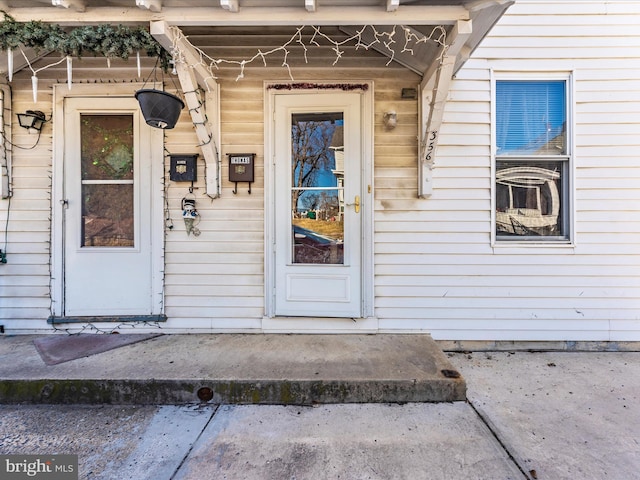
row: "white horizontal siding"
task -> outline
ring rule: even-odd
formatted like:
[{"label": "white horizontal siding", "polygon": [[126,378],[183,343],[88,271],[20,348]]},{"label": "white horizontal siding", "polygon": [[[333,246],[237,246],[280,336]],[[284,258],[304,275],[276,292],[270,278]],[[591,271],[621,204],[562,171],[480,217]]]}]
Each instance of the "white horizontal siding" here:
[{"label": "white horizontal siding", "polygon": [[[212,328],[247,328],[247,319],[252,319],[251,328],[257,328],[264,311],[264,198],[262,81],[249,80],[231,84],[221,83],[221,110],[222,198],[211,200],[204,195],[204,168],[201,159],[195,193],[201,220],[197,227],[202,233],[198,236],[187,236],[180,209],[181,198],[188,195],[189,184],[170,182],[169,197],[170,214],[175,226],[166,236],[165,310],[174,325],[193,325],[193,318],[209,318]],[[228,160],[226,156],[229,152],[257,154],[252,192],[249,196],[247,183],[238,186],[238,194],[232,194],[234,184],[228,182]],[[182,126],[188,131],[178,136],[178,131],[167,134],[167,149],[174,153],[194,152],[193,139],[189,133],[189,125],[186,121]]]},{"label": "white horizontal siding", "polygon": [[[388,67],[370,51],[363,58],[348,49],[336,70],[328,67],[335,55],[320,51],[306,64],[299,63],[291,70],[298,81],[375,81],[374,210],[374,311],[382,331],[427,331],[440,340],[640,340],[640,188],[640,50],[640,1],[519,1],[511,8],[454,79],[445,111],[434,172],[434,193],[430,199],[418,199],[416,171],[418,111],[416,101],[399,99],[401,88],[415,87],[420,78],[398,67]],[[204,195],[204,164],[200,158],[194,193],[201,218],[199,236],[187,236],[179,205],[190,185],[168,181],[168,158],[164,159],[168,214],[174,228],[165,231],[164,301],[168,330],[193,329],[199,331],[256,331],[264,313],[264,233],[265,229],[263,80],[289,81],[288,72],[273,62],[267,67],[249,67],[243,80],[236,82],[237,68],[221,68],[222,198],[211,200]],[[510,72],[572,72],[575,80],[575,246],[491,246],[491,105],[490,70]],[[45,328],[50,309],[51,124],[47,124],[37,149],[14,151],[14,196],[12,200],[7,265],[0,265],[0,319],[19,329]],[[51,115],[51,83],[66,80],[63,66],[41,71],[38,103],[33,105],[29,71],[17,75],[12,85],[15,111],[37,109]],[[134,81],[135,62],[113,61],[109,71],[103,58],[74,61],[74,80],[80,82]],[[257,153],[251,196],[242,183],[236,196],[228,180],[227,153]],[[186,110],[176,128],[165,133],[166,149],[175,154],[196,153],[198,143]],[[398,127],[391,132],[382,127],[382,113],[392,107],[398,112]],[[30,146],[36,136],[14,126],[14,143]],[[0,225],[5,223],[7,201],[0,199]],[[143,58],[144,79],[153,63]],[[221,36],[212,44],[235,41]],[[244,43],[238,53],[251,51]]]},{"label": "white horizontal siding", "polygon": [[[166,236],[165,265],[165,304],[170,326],[202,324],[204,318],[209,319],[211,329],[217,331],[252,330],[260,327],[265,308],[264,289],[264,238],[266,209],[264,203],[264,80],[273,80],[274,69],[255,69],[238,83],[231,69],[221,72],[221,112],[222,198],[211,201],[198,192],[203,188],[203,172],[199,171],[196,194],[201,221],[198,227],[201,231],[200,237],[187,236],[179,211],[180,199],[187,194],[189,184],[170,183],[168,198],[174,227]],[[391,105],[398,110],[399,122],[396,135],[387,134],[387,142],[376,143],[376,156],[382,148],[388,151],[386,171],[401,172],[396,178],[386,177],[389,192],[408,187],[415,199],[416,111],[415,101],[396,102],[402,87],[415,87],[419,77],[412,75],[410,83],[396,78],[387,80],[380,77],[391,76],[388,70],[372,67],[365,78],[376,77],[376,113],[377,131],[382,132],[382,112]],[[235,184],[228,182],[228,153],[256,153],[255,179],[249,196],[246,183],[238,183],[238,194],[232,194]],[[297,79],[334,81],[360,77],[358,70],[341,70],[339,74],[326,69],[320,71],[306,65],[295,70]],[[167,149],[171,152],[190,152],[188,143],[194,140],[181,127],[167,133]],[[277,79],[288,82],[280,69]]]},{"label": "white horizontal siding", "polygon": [[[433,196],[411,212],[397,211],[396,219],[387,207],[376,237],[376,307],[381,329],[395,330],[400,328],[425,330],[442,339],[531,340],[640,340],[640,187],[640,37],[640,2],[570,2],[516,1],[458,74],[447,102],[436,161]],[[575,80],[575,246],[500,246],[493,249],[489,246],[490,229],[491,174],[489,150],[490,70],[510,72],[572,72]]]},{"label": "white horizontal siding", "polygon": [[6,250],[7,264],[0,264],[0,323],[9,328],[13,327],[10,322],[29,322],[35,319],[46,319],[50,313],[50,231],[51,202],[50,198],[51,176],[51,124],[46,124],[38,142],[38,134],[19,128],[16,113],[28,110],[42,110],[49,118],[51,111],[51,94],[41,93],[38,97],[38,103],[34,104],[32,96],[13,88],[13,110],[6,110],[7,114],[11,112],[13,153],[13,198],[0,200],[0,248],[5,249],[5,232],[7,241]]}]

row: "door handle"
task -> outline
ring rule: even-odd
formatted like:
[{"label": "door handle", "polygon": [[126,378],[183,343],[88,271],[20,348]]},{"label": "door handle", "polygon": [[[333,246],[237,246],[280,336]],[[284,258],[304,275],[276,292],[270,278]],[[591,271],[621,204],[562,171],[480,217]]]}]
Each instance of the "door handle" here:
[{"label": "door handle", "polygon": [[354,203],[348,204],[345,205],[348,206],[354,206],[355,213],[359,213],[360,209],[360,196],[358,195],[356,195],[354,199]]},{"label": "door handle", "polygon": [[355,213],[359,213],[360,209],[360,196],[358,195],[356,195],[354,201],[354,207]]}]

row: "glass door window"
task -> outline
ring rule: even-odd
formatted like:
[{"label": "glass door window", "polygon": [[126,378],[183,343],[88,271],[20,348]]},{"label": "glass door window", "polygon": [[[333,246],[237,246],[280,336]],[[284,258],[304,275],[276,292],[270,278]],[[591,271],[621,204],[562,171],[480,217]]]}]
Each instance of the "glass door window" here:
[{"label": "glass door window", "polygon": [[344,121],[342,112],[335,113],[294,113],[291,117],[291,227],[292,243],[291,262],[295,264],[344,264],[345,219],[344,214]]},{"label": "glass door window", "polygon": [[104,115],[82,114],[80,119],[81,137],[81,172],[82,196],[81,247],[135,247],[134,208],[134,152],[133,119],[132,115]]}]

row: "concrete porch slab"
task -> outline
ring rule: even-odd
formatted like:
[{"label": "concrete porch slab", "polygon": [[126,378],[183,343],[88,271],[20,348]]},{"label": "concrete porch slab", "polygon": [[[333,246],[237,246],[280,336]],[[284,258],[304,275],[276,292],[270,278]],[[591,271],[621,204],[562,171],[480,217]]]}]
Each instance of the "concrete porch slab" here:
[{"label": "concrete porch slab", "polygon": [[465,400],[467,384],[429,335],[357,335],[200,334],[196,335],[165,335],[91,356],[55,365],[46,366],[33,345],[34,336],[0,336],[0,403],[157,404],[223,403],[236,404],[292,404],[445,402]]}]

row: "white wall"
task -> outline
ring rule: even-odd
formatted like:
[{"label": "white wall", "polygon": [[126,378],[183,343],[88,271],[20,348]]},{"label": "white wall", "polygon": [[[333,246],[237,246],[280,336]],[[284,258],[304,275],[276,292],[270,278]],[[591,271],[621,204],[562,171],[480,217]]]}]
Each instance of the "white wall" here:
[{"label": "white wall", "polygon": [[[296,70],[296,80],[375,80],[374,213],[374,308],[382,331],[428,331],[438,340],[640,340],[640,28],[640,1],[517,1],[455,78],[446,108],[437,154],[432,198],[417,199],[417,102],[399,99],[401,88],[416,87],[419,78],[403,69],[360,58],[338,74],[321,63]],[[264,231],[266,222],[264,200],[264,80],[289,80],[282,68],[255,68],[236,83],[237,72],[221,73],[222,199],[210,200],[204,194],[204,167],[200,160],[195,194],[202,219],[200,237],[187,236],[180,214],[180,201],[188,192],[188,185],[167,182],[167,209],[175,227],[165,232],[165,310],[170,319],[164,327],[174,331],[257,331],[264,313]],[[574,242],[573,246],[499,247],[491,246],[491,70],[497,71],[571,72],[575,81]],[[50,329],[45,322],[51,311],[50,285],[61,279],[50,279],[52,128],[49,122],[36,149],[14,151],[14,196],[11,201],[7,265],[0,265],[0,323],[11,329]],[[29,71],[16,76],[13,83],[14,112],[35,109],[51,114],[51,84],[66,78],[62,69],[44,72],[37,104],[32,101]],[[227,182],[227,153],[258,153],[251,196],[242,184],[240,194],[232,195],[233,184]],[[74,64],[74,80],[93,83],[97,74],[131,82],[135,65],[116,61],[109,72],[101,60],[85,59]],[[180,124],[165,135],[168,153],[196,153],[198,143],[185,110]],[[398,127],[389,133],[382,125],[382,113],[391,106],[398,111]],[[14,143],[28,147],[35,142],[35,136],[14,125]],[[0,200],[0,232],[4,232],[8,200]]]},{"label": "white wall", "polygon": [[[50,123],[46,124],[38,141],[38,134],[19,127],[17,123],[12,126],[13,157],[12,168],[13,198],[0,200],[0,247],[7,252],[7,264],[0,264],[0,322],[8,331],[13,328],[29,328],[34,325],[33,320],[38,318],[41,328],[50,313],[50,262],[51,175],[52,169],[51,142],[52,128]],[[7,104],[4,114],[11,117],[11,122],[17,122],[16,113],[28,110],[41,110],[50,118],[52,97],[51,90],[40,91],[35,104],[31,90],[16,88],[20,82],[18,80],[13,87],[13,112]],[[7,244],[5,248],[5,231]]]},{"label": "white wall", "polygon": [[[446,109],[436,161],[434,197],[416,205],[417,212],[398,210],[389,216],[381,207],[377,238],[377,310],[382,328],[394,329],[398,326],[428,330],[437,339],[538,340],[640,340],[640,47],[640,2],[558,1],[518,1],[504,16],[456,77]],[[575,242],[574,246],[506,247],[491,248],[490,69],[499,72],[571,72],[575,80],[575,180],[574,189]],[[402,244],[401,250],[392,246],[393,240]]]}]

